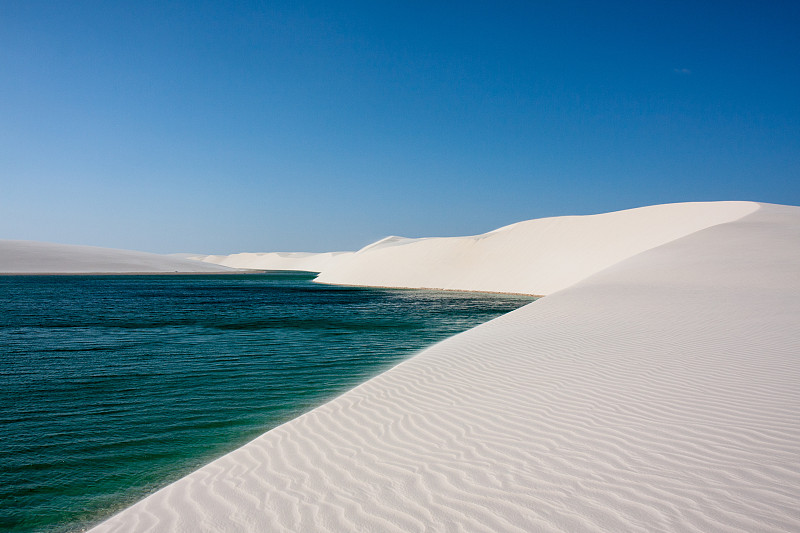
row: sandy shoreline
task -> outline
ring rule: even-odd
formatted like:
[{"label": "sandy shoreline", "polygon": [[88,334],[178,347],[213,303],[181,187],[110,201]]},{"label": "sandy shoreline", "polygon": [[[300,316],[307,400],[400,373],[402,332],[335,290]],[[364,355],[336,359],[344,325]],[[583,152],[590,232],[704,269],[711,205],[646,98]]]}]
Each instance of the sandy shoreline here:
[{"label": "sandy shoreline", "polygon": [[[494,287],[562,287],[544,291],[549,296],[438,344],[330,402],[271,431],[154,494],[98,526],[96,531],[800,531],[800,334],[800,208],[743,202],[658,206],[597,217],[590,226],[608,231],[613,246],[594,245],[595,233],[586,234],[585,217],[568,217],[438,244],[433,239],[393,241],[389,247],[366,247],[319,277],[333,282],[355,280],[362,274],[387,286],[416,286],[425,274],[485,288],[496,264]],[[554,253],[582,264],[552,271]],[[536,277],[516,265],[502,266],[524,255]],[[524,241],[555,246],[518,250]],[[397,266],[377,273],[372,269],[382,264]]]},{"label": "sandy shoreline", "polygon": [[141,272],[113,271],[106,271],[96,272],[92,271],[80,272],[20,272],[0,273],[0,276],[191,276],[214,275],[230,275],[253,274],[268,272],[265,270],[228,270],[224,271],[177,272],[145,271]]}]

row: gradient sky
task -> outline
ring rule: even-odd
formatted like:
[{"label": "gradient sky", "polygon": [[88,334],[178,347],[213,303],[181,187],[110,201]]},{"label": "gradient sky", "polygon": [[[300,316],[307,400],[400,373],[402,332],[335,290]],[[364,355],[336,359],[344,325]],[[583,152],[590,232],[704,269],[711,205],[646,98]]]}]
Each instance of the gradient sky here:
[{"label": "gradient sky", "polygon": [[165,252],[316,251],[356,249],[386,235],[439,236],[477,234],[520,220],[549,216],[599,213],[658,203],[737,199],[799,205],[800,197],[800,2],[671,1],[591,2],[252,2],[154,1],[108,2],[0,1],[0,239],[26,239]]}]

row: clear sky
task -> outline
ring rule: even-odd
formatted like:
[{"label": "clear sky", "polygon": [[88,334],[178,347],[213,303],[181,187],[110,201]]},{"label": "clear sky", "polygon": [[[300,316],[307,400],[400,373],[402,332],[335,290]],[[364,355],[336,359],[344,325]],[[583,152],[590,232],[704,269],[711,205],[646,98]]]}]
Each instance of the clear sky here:
[{"label": "clear sky", "polygon": [[597,213],[659,203],[736,199],[800,205],[800,1],[421,2],[395,1],[264,2],[152,1],[109,2],[6,0],[0,3],[0,238],[86,244],[160,252],[319,251],[356,249],[386,235],[440,236],[482,233],[516,221],[547,216]]}]

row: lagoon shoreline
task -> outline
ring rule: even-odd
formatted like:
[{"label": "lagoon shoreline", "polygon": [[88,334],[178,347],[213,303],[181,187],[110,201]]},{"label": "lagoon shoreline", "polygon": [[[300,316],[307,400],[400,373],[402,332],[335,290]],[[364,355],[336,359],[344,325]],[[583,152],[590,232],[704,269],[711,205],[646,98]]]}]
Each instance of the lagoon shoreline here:
[{"label": "lagoon shoreline", "polygon": [[[93,531],[442,531],[654,531],[794,531],[800,528],[796,505],[800,490],[800,347],[796,326],[800,311],[800,207],[731,202],[694,205],[697,228],[631,254],[517,310],[441,342],[332,401],[277,428],[156,493],[96,527]],[[645,233],[670,220],[645,208],[629,212],[622,226]]]},{"label": "lagoon shoreline", "polygon": [[[712,202],[655,206],[607,214],[526,221],[474,237],[409,239],[390,237],[350,254],[245,254],[249,267],[287,270],[314,263],[321,273],[317,281],[329,284],[539,294],[546,297],[441,342],[321,406],[267,432],[97,525],[92,531],[611,531],[795,531],[800,529],[800,415],[800,207],[744,202]],[[209,269],[240,261],[235,256],[200,256]]]}]

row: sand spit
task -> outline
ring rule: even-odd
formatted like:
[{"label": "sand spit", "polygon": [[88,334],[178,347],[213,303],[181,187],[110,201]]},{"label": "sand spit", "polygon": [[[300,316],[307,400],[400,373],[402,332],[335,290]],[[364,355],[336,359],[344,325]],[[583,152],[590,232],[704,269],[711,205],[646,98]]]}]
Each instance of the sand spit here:
[{"label": "sand spit", "polygon": [[[728,203],[731,212],[721,217],[715,203],[697,207],[713,221],[632,254],[543,299],[438,344],[330,402],[267,433],[136,504],[97,527],[94,531],[519,531],[800,531],[800,286],[800,207]],[[605,235],[610,247],[629,232],[663,235],[661,225],[677,223],[669,217],[649,218],[647,210],[634,210],[615,234]],[[605,260],[605,248],[597,243],[598,254]],[[561,235],[577,235],[565,227]]]},{"label": "sand spit", "polygon": [[92,273],[176,273],[229,272],[233,269],[180,258],[143,252],[87,246],[58,244],[29,241],[0,240],[0,274],[69,274]]},{"label": "sand spit", "polygon": [[228,255],[197,255],[188,257],[200,261],[240,269],[271,270],[291,270],[315,272],[321,272],[337,264],[345,258],[353,254],[355,252],[332,252],[318,253],[296,252],[269,252],[265,253],[240,253]]}]

